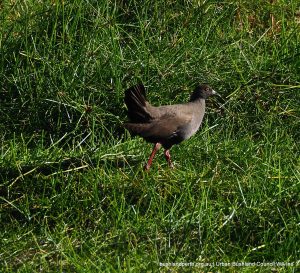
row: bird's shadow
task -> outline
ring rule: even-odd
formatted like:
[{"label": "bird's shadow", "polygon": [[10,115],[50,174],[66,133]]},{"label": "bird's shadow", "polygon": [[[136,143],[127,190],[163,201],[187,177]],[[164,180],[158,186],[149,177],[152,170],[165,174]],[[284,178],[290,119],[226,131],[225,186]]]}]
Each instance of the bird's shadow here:
[{"label": "bird's shadow", "polygon": [[31,164],[19,166],[0,167],[0,179],[4,183],[0,184],[0,188],[3,186],[8,186],[25,177],[30,178],[36,177],[37,175],[50,176],[61,173],[80,172],[86,172],[94,168],[101,166],[109,166],[110,168],[121,169],[125,168],[129,166],[141,166],[141,160],[136,157],[116,157],[104,158],[76,157],[72,157],[53,162],[47,162],[40,164]]}]

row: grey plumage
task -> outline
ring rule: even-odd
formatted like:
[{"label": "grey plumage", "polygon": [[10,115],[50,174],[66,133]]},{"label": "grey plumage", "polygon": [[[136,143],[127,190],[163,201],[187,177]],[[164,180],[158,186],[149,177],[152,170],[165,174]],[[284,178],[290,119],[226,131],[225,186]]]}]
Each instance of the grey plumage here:
[{"label": "grey plumage", "polygon": [[[142,137],[147,141],[152,143],[161,144],[165,149],[165,155],[170,165],[169,150],[173,145],[181,142],[186,139],[190,138],[200,127],[205,111],[205,99],[216,93],[212,88],[207,85],[198,85],[191,95],[189,102],[183,104],[167,105],[157,107],[153,106],[147,101],[144,85],[140,84],[130,88],[125,91],[125,102],[128,112],[129,123],[125,123],[124,126],[134,135],[138,135]],[[151,164],[152,160],[149,159],[150,162],[149,169]]]}]

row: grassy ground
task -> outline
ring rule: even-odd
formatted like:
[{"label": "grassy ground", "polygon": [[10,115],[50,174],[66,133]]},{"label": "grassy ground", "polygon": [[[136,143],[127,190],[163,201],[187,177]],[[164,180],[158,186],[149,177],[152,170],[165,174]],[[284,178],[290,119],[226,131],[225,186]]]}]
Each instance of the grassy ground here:
[{"label": "grassy ground", "polygon": [[[299,261],[300,107],[300,7],[298,1],[223,1],[48,1],[15,1],[3,0],[0,5],[0,142],[0,272],[144,272],[148,271],[189,272],[193,270],[217,272],[294,272]],[[171,149],[176,169],[169,169],[161,153],[157,157],[150,172],[143,172],[142,167],[152,147],[138,138],[131,138],[121,125],[126,119],[126,110],[123,101],[124,89],[141,81],[147,86],[149,100],[156,105],[186,101],[194,84],[207,81],[223,98],[209,99],[207,114],[201,130],[191,139]],[[246,266],[220,265],[221,262],[287,262],[286,266],[271,264]],[[164,263],[194,262],[206,267],[171,267]]]}]

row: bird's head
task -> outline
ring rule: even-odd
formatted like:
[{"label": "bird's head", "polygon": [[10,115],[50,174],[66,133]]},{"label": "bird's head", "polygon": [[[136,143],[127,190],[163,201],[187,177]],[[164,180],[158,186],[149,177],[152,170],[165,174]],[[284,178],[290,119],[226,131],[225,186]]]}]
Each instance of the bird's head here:
[{"label": "bird's head", "polygon": [[199,84],[201,85],[197,85],[195,89],[191,95],[190,97],[190,101],[194,101],[198,99],[206,99],[211,96],[214,95],[219,95],[216,91],[212,89],[209,85],[205,84]]}]

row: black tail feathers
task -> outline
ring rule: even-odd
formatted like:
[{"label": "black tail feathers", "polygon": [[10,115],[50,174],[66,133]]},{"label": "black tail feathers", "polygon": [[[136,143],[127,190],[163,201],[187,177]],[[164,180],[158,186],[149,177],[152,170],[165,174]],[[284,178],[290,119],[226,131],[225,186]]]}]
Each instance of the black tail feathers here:
[{"label": "black tail feathers", "polygon": [[144,86],[141,84],[139,84],[132,87],[131,87],[125,91],[125,103],[128,109],[128,116],[131,122],[137,123],[141,123],[149,121],[151,117],[147,111],[146,106],[146,94]]}]

